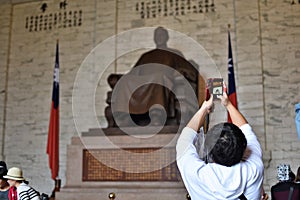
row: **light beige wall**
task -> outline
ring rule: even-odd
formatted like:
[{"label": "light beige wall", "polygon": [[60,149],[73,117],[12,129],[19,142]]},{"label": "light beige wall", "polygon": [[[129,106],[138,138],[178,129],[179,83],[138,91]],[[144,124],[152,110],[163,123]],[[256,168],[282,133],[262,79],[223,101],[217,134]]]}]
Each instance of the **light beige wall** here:
[{"label": "light beige wall", "polygon": [[[4,48],[1,48],[0,83],[0,120],[1,135],[5,134],[4,155],[9,166],[21,166],[24,170],[24,174],[34,186],[42,192],[50,193],[53,187],[46,153],[46,146],[49,118],[56,39],[59,39],[60,49],[60,112],[61,118],[60,137],[60,177],[65,183],[66,155],[66,145],[70,143],[70,138],[77,133],[72,111],[72,96],[76,76],[84,64],[93,64],[85,85],[81,88],[88,90],[89,82],[96,78],[99,82],[95,94],[96,115],[101,126],[105,126],[104,111],[107,88],[106,78],[110,72],[125,72],[131,68],[145,48],[135,50],[125,55],[120,55],[125,45],[142,43],[145,38],[152,38],[152,32],[139,36],[134,33],[134,37],[124,37],[122,33],[140,28],[163,26],[171,31],[169,46],[181,50],[188,59],[194,59],[204,71],[214,62],[218,73],[227,81],[227,24],[231,25],[231,33],[239,108],[253,126],[263,147],[266,164],[266,172],[265,189],[276,182],[276,165],[282,162],[290,163],[295,172],[300,162],[299,151],[300,143],[296,136],[293,104],[300,101],[300,73],[297,64],[300,58],[299,27],[300,4],[291,5],[286,1],[252,1],[232,0],[215,1],[215,12],[193,13],[185,13],[185,15],[152,17],[142,19],[136,8],[137,1],[128,1],[100,0],[90,1],[68,0],[67,11],[83,10],[82,26],[52,29],[45,31],[29,32],[25,27],[26,16],[34,16],[42,14],[40,1],[33,1],[12,5],[12,16],[9,4],[0,4],[1,15],[0,22],[1,29],[0,38]],[[46,13],[64,12],[59,7],[60,0],[48,0]],[[184,38],[192,40],[205,50],[199,54],[180,38],[181,34],[185,34]],[[90,122],[90,118],[82,118],[80,125],[81,130],[88,130]],[[7,103],[4,92],[7,67],[8,68]],[[5,130],[2,132],[4,111],[3,105],[6,110]],[[118,57],[116,62],[102,64],[114,57]],[[94,102],[84,102],[84,97],[81,103],[87,103],[88,107],[92,107]],[[148,41],[147,46],[154,47],[153,41]],[[100,47],[108,41],[110,46]],[[85,90],[81,91],[82,97],[87,94]],[[120,37],[111,37],[118,33]],[[105,51],[97,51],[103,47]],[[96,53],[102,52],[102,57]]]},{"label": "light beige wall", "polygon": [[300,50],[300,34],[299,27],[300,23],[297,19],[299,18],[300,4],[298,3],[292,5],[291,2],[270,1],[260,4],[261,10],[261,17],[262,49],[262,57],[264,85],[265,114],[265,118],[267,141],[267,149],[271,151],[272,159],[266,173],[266,178],[268,183],[272,183],[276,182],[276,166],[281,163],[287,163],[291,164],[292,169],[296,174],[300,161],[299,151],[300,145],[300,141],[298,140],[295,128],[295,103],[300,103],[300,71],[299,64],[300,58],[299,54]]}]

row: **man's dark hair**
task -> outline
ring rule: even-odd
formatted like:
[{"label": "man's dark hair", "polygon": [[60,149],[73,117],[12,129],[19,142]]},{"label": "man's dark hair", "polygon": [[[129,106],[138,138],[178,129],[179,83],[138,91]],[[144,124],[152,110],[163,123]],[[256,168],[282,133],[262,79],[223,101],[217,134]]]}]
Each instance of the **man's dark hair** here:
[{"label": "man's dark hair", "polygon": [[235,125],[231,123],[220,123],[211,128],[207,133],[205,141],[205,146],[209,153],[210,158],[216,163],[222,165],[229,167],[234,165],[238,163],[242,160],[243,155],[247,145],[247,141],[242,131]]},{"label": "man's dark hair", "polygon": [[298,182],[299,180],[300,182],[300,167],[298,167],[297,172],[296,179],[294,180]]}]

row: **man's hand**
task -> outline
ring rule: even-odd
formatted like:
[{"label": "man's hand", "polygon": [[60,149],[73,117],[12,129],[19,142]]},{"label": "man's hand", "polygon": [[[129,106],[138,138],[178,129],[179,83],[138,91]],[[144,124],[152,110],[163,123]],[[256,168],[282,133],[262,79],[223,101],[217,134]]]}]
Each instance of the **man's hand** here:
[{"label": "man's hand", "polygon": [[214,106],[213,100],[213,96],[211,93],[209,100],[203,102],[201,108],[199,109],[203,108],[207,113],[208,114],[212,112],[213,112]]},{"label": "man's hand", "polygon": [[243,126],[242,125],[247,123],[247,121],[243,115],[237,110],[230,101],[227,94],[227,88],[225,84],[225,82],[223,88],[224,88],[223,95],[218,96],[219,100],[220,98],[221,100],[222,105],[226,108],[229,113],[232,120],[232,123],[239,127]]},{"label": "man's hand", "polygon": [[223,94],[224,95],[218,95],[217,98],[219,98],[221,100],[221,104],[225,107],[226,107],[230,104],[231,104],[230,100],[228,99],[227,90],[226,84],[224,82],[223,87],[224,89]]}]

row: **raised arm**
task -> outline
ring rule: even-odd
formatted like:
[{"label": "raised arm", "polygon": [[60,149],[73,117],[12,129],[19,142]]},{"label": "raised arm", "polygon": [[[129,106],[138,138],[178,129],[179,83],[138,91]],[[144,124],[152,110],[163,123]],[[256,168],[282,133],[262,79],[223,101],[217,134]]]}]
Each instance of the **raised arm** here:
[{"label": "raised arm", "polygon": [[188,121],[187,127],[191,128],[197,132],[198,132],[201,126],[203,126],[205,118],[205,116],[211,112],[212,112],[213,108],[213,99],[212,94],[210,98],[208,101],[204,101],[202,104],[201,108],[196,112],[189,122]]},{"label": "raised arm", "polygon": [[244,117],[233,105],[228,98],[228,96],[226,92],[226,87],[224,87],[225,89],[224,93],[223,91],[223,96],[219,96],[218,98],[220,98],[222,103],[229,113],[232,120],[232,123],[239,127],[240,127],[245,124],[247,124],[247,120]]}]

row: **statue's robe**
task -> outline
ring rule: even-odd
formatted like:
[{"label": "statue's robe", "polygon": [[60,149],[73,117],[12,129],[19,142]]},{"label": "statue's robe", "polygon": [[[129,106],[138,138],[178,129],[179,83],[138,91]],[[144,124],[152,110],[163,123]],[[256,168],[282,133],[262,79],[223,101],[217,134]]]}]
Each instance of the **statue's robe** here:
[{"label": "statue's robe", "polygon": [[[146,114],[152,106],[158,104],[164,108],[168,117],[175,117],[175,108],[174,104],[175,100],[175,95],[171,92],[174,88],[175,84],[174,81],[175,76],[181,73],[188,81],[197,83],[198,72],[192,64],[185,59],[179,51],[172,49],[154,49],[142,55],[131,71],[122,77],[125,79],[121,81],[114,90],[112,96],[112,104],[113,112],[123,112],[133,114]],[[142,86],[137,88],[137,86]]]}]

